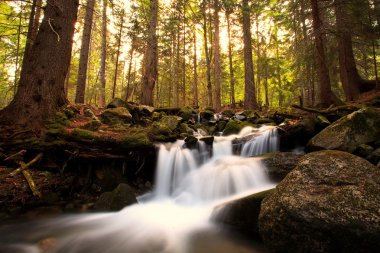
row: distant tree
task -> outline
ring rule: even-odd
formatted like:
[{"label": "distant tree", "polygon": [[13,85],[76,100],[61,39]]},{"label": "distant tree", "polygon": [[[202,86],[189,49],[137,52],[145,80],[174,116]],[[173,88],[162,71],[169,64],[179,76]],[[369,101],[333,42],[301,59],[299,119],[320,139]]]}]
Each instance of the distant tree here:
[{"label": "distant tree", "polygon": [[74,30],[77,16],[78,0],[57,0],[52,2],[48,0],[44,13],[44,17],[40,26],[35,42],[31,48],[21,72],[19,84],[17,92],[12,102],[0,112],[0,122],[4,124],[11,124],[17,127],[22,127],[40,134],[42,133],[46,121],[54,115],[63,106],[67,103],[64,88],[64,83],[70,61]]},{"label": "distant tree", "polygon": [[220,24],[219,17],[220,7],[219,0],[214,0],[214,30],[215,32],[214,37],[214,41],[213,43],[215,55],[214,58],[214,78],[215,94],[214,98],[215,102],[214,103],[214,107],[218,113],[221,109],[221,67],[220,46],[220,31],[219,22]]},{"label": "distant tree", "polygon": [[88,62],[89,58],[90,46],[92,28],[93,20],[93,16],[95,4],[95,0],[87,0],[87,6],[85,6],[86,12],[84,22],[82,38],[80,55],[78,75],[77,82],[76,92],[75,103],[84,103],[86,86],[87,74]]},{"label": "distant tree", "polygon": [[203,29],[204,47],[206,62],[207,84],[208,104],[209,108],[213,106],[213,101],[211,77],[211,65],[210,54],[208,44],[208,38],[207,19],[207,12],[206,14],[207,1],[203,0],[201,6],[202,9],[203,23],[202,22]]},{"label": "distant tree", "polygon": [[106,100],[105,96],[106,82],[106,67],[107,47],[107,1],[109,0],[103,0],[102,17],[102,27],[101,32],[102,36],[101,43],[101,57],[100,76],[100,80],[101,86],[99,90],[99,107],[105,107]]},{"label": "distant tree", "polygon": [[158,76],[158,45],[157,34],[158,12],[158,8],[159,4],[158,0],[150,0],[149,18],[148,29],[147,28],[148,34],[145,54],[144,57],[144,70],[142,80],[141,100],[141,104],[153,106],[153,98],[154,88],[156,84]]},{"label": "distant tree", "polygon": [[251,11],[248,0],[242,0],[242,12],[243,26],[244,58],[245,84],[244,103],[244,109],[255,109],[258,107],[257,103],[255,87],[254,73],[253,69],[252,46],[251,24],[250,15]]}]

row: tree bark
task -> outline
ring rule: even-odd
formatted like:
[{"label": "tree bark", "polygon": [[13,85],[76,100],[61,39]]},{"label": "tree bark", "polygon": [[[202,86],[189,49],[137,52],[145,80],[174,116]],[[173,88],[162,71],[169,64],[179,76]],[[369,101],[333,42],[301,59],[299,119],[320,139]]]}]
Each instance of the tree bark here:
[{"label": "tree bark", "polygon": [[32,46],[21,73],[18,90],[13,100],[5,109],[0,112],[0,121],[18,127],[29,129],[39,134],[43,133],[44,124],[63,106],[67,103],[64,88],[64,83],[70,62],[75,24],[77,16],[78,0],[52,0],[47,3],[45,9],[44,18],[39,29],[35,42]]},{"label": "tree bark", "polygon": [[334,4],[335,15],[336,19],[336,26],[337,36],[339,55],[339,64],[340,76],[343,88],[347,101],[356,100],[363,91],[369,90],[372,88],[370,82],[367,82],[361,78],[358,72],[354,55],[353,50],[352,37],[350,24],[351,24],[350,16],[348,12],[347,4],[349,4],[344,0],[336,0]]},{"label": "tree bark", "polygon": [[219,17],[219,13],[220,9],[219,4],[219,0],[214,0],[214,27],[215,31],[214,40],[214,48],[215,52],[214,63],[214,76],[215,94],[214,99],[215,99],[214,103],[214,107],[217,112],[221,112],[221,65],[220,60],[221,62],[220,55],[220,34],[219,29],[220,31],[219,22],[220,24]]},{"label": "tree bark", "polygon": [[77,82],[77,87],[76,92],[75,103],[84,103],[87,75],[88,64],[90,48],[91,36],[93,20],[93,15],[95,3],[95,0],[88,0],[87,2],[86,11],[83,30],[81,48],[80,56],[78,73]]},{"label": "tree bark", "polygon": [[198,81],[197,62],[197,43],[196,32],[194,32],[193,35],[193,97],[194,95],[193,101],[193,105],[194,107],[198,107]]},{"label": "tree bark", "polygon": [[311,0],[313,28],[315,40],[316,52],[316,60],[318,71],[320,86],[320,102],[321,106],[329,106],[332,104],[338,104],[339,102],[338,98],[333,93],[331,89],[331,85],[327,63],[326,59],[325,54],[324,38],[322,32],[322,23],[320,19],[320,12],[317,0]]},{"label": "tree bark", "polygon": [[24,54],[24,59],[26,58],[28,53],[30,52],[30,48],[32,44],[35,40],[38,30],[39,22],[41,11],[42,0],[33,0],[31,8],[31,11],[29,19],[28,30]]},{"label": "tree bark", "polygon": [[245,85],[244,108],[247,109],[255,109],[258,107],[256,97],[254,76],[253,65],[252,50],[251,35],[250,12],[250,7],[247,0],[242,0],[243,26],[244,58],[245,81]]},{"label": "tree bark", "polygon": [[118,36],[117,51],[115,63],[115,67],[113,83],[112,98],[112,99],[115,98],[116,89],[118,72],[119,65],[119,61],[121,45],[122,34],[124,23],[124,10],[122,10],[121,16],[122,14],[119,30]]},{"label": "tree bark", "polygon": [[202,23],[203,28],[204,46],[206,62],[207,83],[208,105],[210,107],[212,107],[213,101],[212,89],[211,76],[211,66],[209,50],[208,45],[208,34],[207,25],[206,6],[206,0],[203,0],[201,8],[202,8],[203,24]]},{"label": "tree bark", "polygon": [[104,106],[105,108],[105,100],[106,76],[106,65],[107,35],[107,1],[109,0],[103,0],[102,17],[102,27],[101,34],[102,32],[101,52],[101,56],[100,77],[100,81],[101,85],[99,91],[99,107],[103,108]]},{"label": "tree bark", "polygon": [[142,79],[141,104],[146,105],[153,106],[153,98],[154,88],[157,81],[158,73],[158,44],[157,35],[158,9],[158,0],[150,0],[149,22],[147,43],[145,55],[144,71]]},{"label": "tree bark", "polygon": [[228,42],[228,49],[229,67],[230,87],[230,99],[231,107],[234,108],[235,108],[235,81],[234,76],[233,61],[232,52],[231,33],[231,26],[230,15],[231,11],[227,10],[226,13],[227,26]]}]

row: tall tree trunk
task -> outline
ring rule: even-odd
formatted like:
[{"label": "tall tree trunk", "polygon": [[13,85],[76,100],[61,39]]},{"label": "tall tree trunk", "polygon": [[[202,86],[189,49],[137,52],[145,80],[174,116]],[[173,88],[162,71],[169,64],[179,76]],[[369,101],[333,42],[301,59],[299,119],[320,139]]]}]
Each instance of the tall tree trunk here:
[{"label": "tall tree trunk", "polygon": [[178,32],[176,36],[176,43],[175,47],[176,51],[176,62],[174,68],[176,70],[175,73],[175,82],[173,93],[174,91],[174,105],[177,107],[181,106],[180,105],[180,100],[179,96],[180,90],[180,67],[180,40],[179,25],[178,28]]},{"label": "tall tree trunk", "polygon": [[284,106],[283,105],[283,101],[282,84],[281,72],[280,63],[279,48],[278,33],[277,28],[274,34],[276,47],[276,61],[277,59],[276,68],[276,72],[278,88],[279,104],[280,107]]},{"label": "tall tree trunk", "polygon": [[29,20],[27,36],[25,47],[24,55],[24,59],[26,58],[28,53],[30,52],[30,48],[36,37],[38,30],[40,16],[41,10],[42,0],[33,0],[32,4],[31,9]]},{"label": "tall tree trunk", "polygon": [[232,12],[227,10],[226,13],[227,26],[228,44],[228,49],[229,67],[230,87],[230,103],[232,108],[235,108],[235,81],[234,76],[233,61],[232,52],[231,33],[231,26],[230,13]]},{"label": "tall tree trunk", "polygon": [[214,63],[214,77],[215,93],[214,100],[215,98],[214,107],[218,113],[219,112],[221,111],[221,65],[220,60],[221,62],[220,55],[220,35],[219,28],[220,30],[219,23],[219,11],[220,9],[219,4],[219,0],[214,0],[214,27],[215,31],[214,40],[214,48],[215,52]]},{"label": "tall tree trunk", "polygon": [[99,99],[99,107],[105,107],[105,101],[106,75],[106,66],[107,36],[107,1],[109,0],[103,0],[102,17],[102,27],[101,31],[102,35],[101,48],[101,57],[100,76],[100,80]]},{"label": "tall tree trunk", "polygon": [[256,65],[257,73],[256,72],[257,77],[257,81],[256,85],[257,91],[257,97],[258,105],[260,105],[260,107],[262,103],[261,98],[261,82],[262,70],[261,72],[262,67],[261,62],[262,62],[261,57],[261,41],[259,29],[259,14],[257,11],[256,18],[256,28],[257,46],[257,61]]},{"label": "tall tree trunk", "polygon": [[318,70],[320,86],[319,93],[321,106],[329,106],[332,104],[338,104],[339,102],[338,98],[333,93],[331,89],[331,85],[330,80],[326,57],[325,56],[324,39],[322,31],[322,23],[320,17],[320,13],[318,4],[318,0],[311,0],[313,28],[315,40],[316,52],[316,61]]},{"label": "tall tree trunk", "polygon": [[[360,76],[357,69],[353,51],[352,38],[350,25],[352,21],[350,20],[350,16],[348,13],[348,9],[346,5],[349,4],[344,0],[336,0],[334,5],[336,21],[337,39],[338,43],[339,57],[339,64],[340,76],[345,95],[347,101],[351,101],[357,99],[362,91],[366,90],[367,83]],[[368,89],[372,88],[370,87]]]},{"label": "tall tree trunk", "polygon": [[158,0],[150,0],[149,22],[147,44],[144,58],[145,60],[144,66],[144,71],[142,79],[141,104],[146,105],[153,106],[153,98],[154,88],[157,81],[158,73],[158,44],[157,35],[158,9]]},{"label": "tall tree trunk", "polygon": [[207,81],[208,104],[209,108],[210,107],[214,106],[213,105],[212,84],[211,83],[211,68],[210,57],[208,47],[208,34],[207,25],[206,6],[206,0],[203,0],[202,3],[203,27],[204,46],[206,61]]},{"label": "tall tree trunk", "polygon": [[95,4],[95,0],[88,0],[87,2],[86,11],[83,30],[81,48],[79,64],[77,83],[76,95],[75,99],[75,103],[84,103],[85,94],[86,86],[87,72],[89,56],[91,36],[93,19],[93,13]]},{"label": "tall tree trunk", "polygon": [[112,98],[115,98],[116,89],[118,72],[119,65],[119,61],[121,45],[122,34],[124,23],[124,9],[121,14],[122,15],[119,29],[117,47],[117,51],[115,65],[114,78],[113,83]]},{"label": "tall tree trunk", "polygon": [[268,78],[268,62],[266,50],[264,50],[264,54],[265,72],[264,87],[265,91],[265,106],[268,108],[270,104],[269,101],[269,95]]},{"label": "tall tree trunk", "polygon": [[134,35],[132,38],[131,46],[129,54],[129,63],[128,68],[127,81],[126,92],[126,96],[125,101],[128,101],[130,97],[131,91],[130,93],[131,85],[131,72],[132,68],[133,58],[135,47],[135,41],[136,39]]},{"label": "tall tree trunk", "polygon": [[193,101],[193,105],[194,107],[198,107],[198,81],[197,62],[197,40],[196,33],[194,30],[193,37],[193,97],[194,95]]},{"label": "tall tree trunk", "polygon": [[182,94],[182,106],[185,106],[186,104],[186,0],[183,0],[183,27],[182,36],[183,42],[182,40],[183,45],[182,52]]},{"label": "tall tree trunk", "polygon": [[243,27],[244,57],[245,83],[244,109],[255,109],[258,107],[256,97],[254,75],[253,67],[252,48],[251,37],[251,33],[250,12],[251,14],[249,3],[248,5],[249,0],[242,0]]},{"label": "tall tree trunk", "polygon": [[57,0],[48,2],[45,8],[44,18],[39,29],[35,42],[32,46],[24,67],[21,71],[19,86],[16,95],[11,103],[5,109],[0,112],[0,122],[6,123],[32,130],[39,134],[41,133],[47,120],[51,118],[59,109],[67,103],[64,88],[64,83],[70,62],[75,24],[77,16],[78,0]]}]

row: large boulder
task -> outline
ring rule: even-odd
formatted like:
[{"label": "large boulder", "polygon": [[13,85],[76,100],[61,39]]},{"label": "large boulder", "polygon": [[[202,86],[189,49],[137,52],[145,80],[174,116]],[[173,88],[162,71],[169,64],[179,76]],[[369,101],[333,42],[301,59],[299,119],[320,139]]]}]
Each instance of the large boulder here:
[{"label": "large boulder", "polygon": [[274,193],[263,200],[259,220],[259,227],[260,233],[266,245],[270,247],[274,252],[377,252],[380,247],[380,170],[364,159],[345,152],[328,150],[310,153],[304,156],[293,171],[278,185]]},{"label": "large boulder", "polygon": [[114,108],[106,109],[100,116],[102,123],[110,125],[127,124],[132,123],[133,119],[131,114],[130,114],[129,110],[123,107],[116,107],[118,108]]},{"label": "large boulder", "polygon": [[361,109],[346,116],[338,120],[315,136],[310,140],[307,146],[309,150],[313,151],[326,149],[346,151],[351,153],[361,144],[369,143],[380,139],[380,113],[369,109]]},{"label": "large boulder", "polygon": [[271,179],[278,182],[284,179],[288,173],[294,169],[298,163],[299,161],[303,156],[303,154],[301,154],[290,152],[276,152],[274,153],[269,153],[259,156],[261,158],[261,162],[264,164],[267,169],[268,174]]},{"label": "large boulder", "polygon": [[180,127],[182,119],[181,117],[175,116],[163,116],[158,122],[154,122],[148,134],[151,141],[160,142],[168,142],[175,141],[180,135]]},{"label": "large boulder", "polygon": [[114,98],[106,107],[107,109],[114,108],[123,107],[127,108],[128,107],[128,103],[125,101],[119,98]]}]

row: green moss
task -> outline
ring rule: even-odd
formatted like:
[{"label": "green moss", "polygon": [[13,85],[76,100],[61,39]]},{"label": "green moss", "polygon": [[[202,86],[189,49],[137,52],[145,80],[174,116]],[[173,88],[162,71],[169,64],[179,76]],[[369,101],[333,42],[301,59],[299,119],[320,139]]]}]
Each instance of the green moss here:
[{"label": "green moss", "polygon": [[125,137],[120,143],[123,148],[137,148],[152,147],[153,145],[151,141],[149,139],[146,133],[135,133],[137,134],[132,134]]},{"label": "green moss", "polygon": [[72,136],[75,137],[80,140],[81,139],[87,140],[91,140],[95,138],[96,137],[95,132],[83,129],[77,128],[75,128],[72,133]]},{"label": "green moss", "polygon": [[245,122],[237,120],[230,120],[225,127],[223,134],[223,135],[228,136],[226,135],[236,134],[240,132],[240,130],[247,126],[249,126],[253,125],[248,122]]}]

